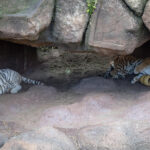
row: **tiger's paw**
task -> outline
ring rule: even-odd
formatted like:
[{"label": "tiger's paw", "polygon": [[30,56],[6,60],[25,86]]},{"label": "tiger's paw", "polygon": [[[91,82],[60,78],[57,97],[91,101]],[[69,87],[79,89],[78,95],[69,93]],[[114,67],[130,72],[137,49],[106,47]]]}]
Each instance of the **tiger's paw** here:
[{"label": "tiger's paw", "polygon": [[137,82],[134,80],[135,79],[131,80],[131,84],[135,84]]}]

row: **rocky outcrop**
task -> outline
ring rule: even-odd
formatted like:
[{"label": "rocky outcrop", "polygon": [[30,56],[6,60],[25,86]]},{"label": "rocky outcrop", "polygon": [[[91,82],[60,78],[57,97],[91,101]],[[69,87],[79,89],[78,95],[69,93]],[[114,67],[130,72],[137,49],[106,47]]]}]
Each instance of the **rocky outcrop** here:
[{"label": "rocky outcrop", "polygon": [[91,23],[90,23],[87,35],[87,42],[86,42],[88,46],[95,49],[100,52],[104,52],[106,54],[114,54],[112,53],[127,54],[132,53],[136,47],[138,47],[148,40],[150,37],[150,35],[144,25],[141,18],[138,17],[134,15],[122,1],[118,0],[109,0],[105,1],[101,1],[97,7],[97,9],[92,17]]},{"label": "rocky outcrop", "polygon": [[[150,92],[148,88],[139,84],[132,86],[128,80],[117,80],[105,79],[101,77],[93,77],[84,79],[70,89],[63,92],[50,86],[35,86],[27,90],[14,95],[8,94],[1,96],[0,105],[0,134],[0,142],[1,150],[40,150],[38,149],[47,150],[98,150],[149,150],[150,146],[150,108]],[[36,78],[39,74],[36,71]]]},{"label": "rocky outcrop", "polygon": [[150,30],[150,0],[149,0],[146,5],[143,16],[142,17],[144,23],[149,30]]},{"label": "rocky outcrop", "polygon": [[21,150],[40,150],[38,149],[45,150],[76,150],[76,148],[75,147],[71,141],[65,134],[61,132],[56,129],[48,127],[44,127],[37,130],[28,132],[17,136],[12,138],[3,146],[1,150]]},{"label": "rocky outcrop", "polygon": [[133,10],[136,15],[141,16],[143,14],[144,8],[146,4],[146,2],[149,0],[124,0],[127,5]]},{"label": "rocky outcrop", "polygon": [[128,132],[126,129],[127,127],[128,129],[128,123],[124,123],[119,121],[119,122],[114,123],[110,123],[107,125],[97,125],[93,127],[87,127],[81,130],[78,134],[79,142],[80,140],[81,149],[94,150],[115,150],[131,150],[131,146],[133,143],[131,144],[126,134],[130,135],[131,133],[130,128]]},{"label": "rocky outcrop", "polygon": [[59,42],[66,43],[78,43],[82,41],[83,34],[85,30],[88,20],[88,15],[86,11],[87,9],[86,2],[83,0],[73,0],[75,1],[69,0],[57,0],[56,6],[56,10],[54,22],[53,31],[53,35],[56,39],[56,41],[58,40]]},{"label": "rocky outcrop", "polygon": [[[149,122],[145,122],[145,124],[134,122],[131,123],[127,122],[118,121],[114,123],[110,123],[103,125],[100,124],[95,126],[83,128],[83,129],[79,131],[78,136],[79,140],[79,144],[81,148],[81,149],[92,150],[134,150],[138,149],[143,150],[148,150],[150,146],[149,136],[147,131],[144,130],[149,130],[148,127],[150,124]],[[145,139],[142,138],[145,137]]]},{"label": "rocky outcrop", "polygon": [[[65,46],[69,49],[81,49],[94,50],[107,55],[129,54],[133,52],[137,48],[150,39],[150,32],[146,29],[145,24],[149,29],[149,4],[146,5],[147,0],[106,0],[108,1],[102,0],[98,1],[96,10],[93,15],[89,15],[87,10],[90,9],[85,0],[56,0],[58,1],[50,0],[30,0],[32,1],[24,0],[18,2],[15,0],[13,2],[9,2],[9,0],[5,0],[7,1],[0,3],[0,8],[2,8],[0,11],[0,39],[4,40],[8,40],[17,43],[29,45],[34,47],[38,47],[50,45],[61,46]],[[145,11],[143,17],[140,17]],[[144,10],[145,4],[146,6],[145,10]]]},{"label": "rocky outcrop", "polygon": [[18,2],[17,0],[13,1],[7,0],[0,4],[3,9],[1,10],[0,11],[1,15],[0,20],[0,39],[23,40],[37,40],[39,36],[39,33],[47,27],[48,27],[51,21],[52,17],[53,10],[54,4],[54,0],[37,0],[31,1],[25,0]]}]

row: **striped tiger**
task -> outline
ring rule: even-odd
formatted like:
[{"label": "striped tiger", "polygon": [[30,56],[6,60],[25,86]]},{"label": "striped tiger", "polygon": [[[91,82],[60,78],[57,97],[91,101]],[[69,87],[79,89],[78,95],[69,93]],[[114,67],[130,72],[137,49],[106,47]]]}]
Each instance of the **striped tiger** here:
[{"label": "striped tiger", "polygon": [[143,59],[139,59],[131,55],[125,55],[123,56],[119,56],[115,57],[113,61],[110,62],[110,66],[108,70],[105,74],[104,77],[106,77],[106,78],[110,76],[111,74],[112,78],[118,79],[119,78],[125,78],[125,76],[130,74],[134,74],[134,70],[136,66],[138,66],[141,62],[142,64]]},{"label": "striped tiger", "polygon": [[9,69],[0,69],[0,95],[4,94],[5,93],[17,93],[21,90],[22,86],[20,85],[22,81],[23,82],[30,84],[39,85],[44,85],[44,83],[42,83],[39,81],[34,80],[30,79],[27,78],[22,76],[17,72],[13,70]]}]

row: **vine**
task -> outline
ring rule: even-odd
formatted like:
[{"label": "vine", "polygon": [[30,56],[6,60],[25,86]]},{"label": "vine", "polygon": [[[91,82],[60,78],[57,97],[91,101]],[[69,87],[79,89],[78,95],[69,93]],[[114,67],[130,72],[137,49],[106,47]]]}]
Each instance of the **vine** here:
[{"label": "vine", "polygon": [[92,15],[95,9],[96,9],[97,1],[98,0],[86,0],[87,4],[88,9],[87,7],[87,13],[90,15]]}]

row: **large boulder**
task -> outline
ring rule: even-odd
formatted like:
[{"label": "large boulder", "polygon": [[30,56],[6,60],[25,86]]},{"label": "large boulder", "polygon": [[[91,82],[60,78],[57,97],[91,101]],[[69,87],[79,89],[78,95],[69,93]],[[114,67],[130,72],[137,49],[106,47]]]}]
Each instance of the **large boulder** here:
[{"label": "large boulder", "polygon": [[149,0],[146,5],[143,16],[142,17],[144,23],[149,30],[150,30],[150,0]]},{"label": "large boulder", "polygon": [[37,40],[39,36],[39,33],[47,27],[48,27],[50,23],[52,18],[52,14],[54,5],[54,0],[30,0],[32,1],[27,0],[23,0],[18,2],[17,0],[12,0],[14,1],[9,0],[5,0],[0,3],[0,13],[0,39],[22,40]]},{"label": "large boulder", "polygon": [[129,7],[134,11],[136,15],[141,16],[143,14],[144,8],[146,4],[146,2],[149,0],[124,0]]},{"label": "large boulder", "polygon": [[150,38],[150,35],[148,31],[145,27],[141,18],[133,14],[123,1],[117,0],[110,0],[104,1],[106,0],[101,0],[97,6],[97,8],[93,16],[92,17],[91,22],[88,28],[86,44],[88,48],[96,49],[97,51],[102,52],[106,54],[128,54],[133,52],[135,48],[139,47],[140,46]]},{"label": "large boulder", "polygon": [[139,84],[132,86],[128,80],[119,80],[105,79],[101,77],[93,77],[91,78],[84,79],[79,83],[77,84],[70,89],[63,92],[54,88],[46,86],[33,87],[24,92],[13,95],[8,94],[1,96],[0,105],[0,134],[0,142],[1,150],[40,150],[38,149],[47,150],[89,150],[150,150],[150,109],[150,99],[149,101],[150,93],[149,88]]},{"label": "large boulder", "polygon": [[22,134],[12,138],[7,142],[6,143],[1,149],[2,150],[38,150],[76,150],[75,146],[73,144],[69,138],[63,133],[59,131],[56,129],[48,127],[44,127],[37,130],[33,131],[32,131],[25,133]]},{"label": "large boulder", "polygon": [[56,5],[56,10],[54,22],[53,31],[53,35],[59,42],[68,43],[77,43],[82,41],[83,34],[86,28],[86,27],[88,20],[88,15],[86,11],[87,10],[86,1],[84,0],[57,0]]},{"label": "large boulder", "polygon": [[104,125],[101,124],[94,126],[87,127],[80,130],[78,134],[78,138],[80,147],[80,149],[91,150],[149,150],[150,146],[149,134],[149,128],[150,122],[141,123],[133,122],[132,123],[120,121],[116,121],[115,123],[108,123]]}]

